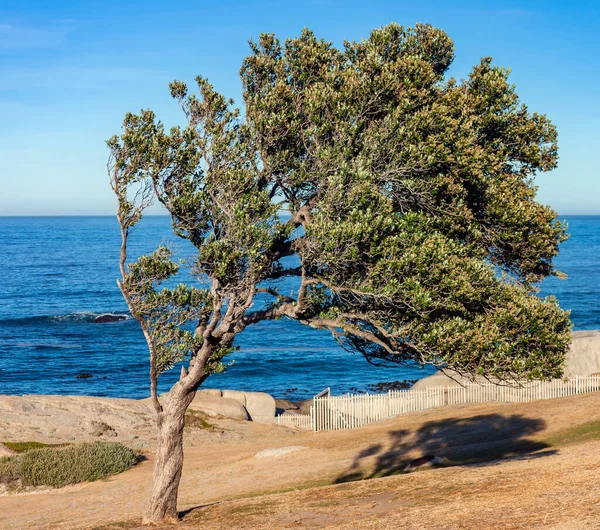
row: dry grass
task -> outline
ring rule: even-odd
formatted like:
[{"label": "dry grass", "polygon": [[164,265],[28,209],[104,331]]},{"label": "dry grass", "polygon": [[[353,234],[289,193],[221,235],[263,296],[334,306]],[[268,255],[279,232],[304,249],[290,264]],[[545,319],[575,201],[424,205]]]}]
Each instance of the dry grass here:
[{"label": "dry grass", "polygon": [[[444,408],[401,417],[361,429],[343,432],[305,433],[247,423],[228,423],[230,435],[237,431],[241,437],[228,437],[225,441],[206,443],[206,429],[193,429],[189,432],[184,475],[179,505],[186,510],[177,529],[254,529],[275,530],[291,528],[384,529],[518,529],[553,528],[558,530],[600,528],[600,397],[600,393],[541,402],[508,405],[492,404]],[[29,528],[57,528],[94,527],[105,530],[140,529],[139,519],[130,519],[141,511],[151,473],[151,465],[143,465],[108,483],[100,483],[62,497],[48,497],[46,515],[27,515]],[[448,459],[448,466],[402,474],[404,463],[424,453],[440,454]],[[256,459],[253,455],[265,448],[286,445],[304,445],[308,449],[277,459]],[[3,509],[33,510],[37,505],[16,499],[3,505],[0,498],[0,514]],[[98,503],[100,496],[107,509]]]},{"label": "dry grass", "polygon": [[573,528],[600,528],[599,463],[596,456],[600,450],[600,442],[594,441],[568,447],[564,453],[545,457],[532,455],[486,465],[451,467],[364,481],[355,482],[257,498],[236,500],[194,510],[183,519],[180,528],[241,529],[331,528],[350,529],[368,528],[487,529]]},{"label": "dry grass", "polygon": [[189,410],[185,416],[185,429],[189,430],[192,429],[204,429],[211,430],[215,429],[215,425],[207,421],[207,416],[199,411]]}]

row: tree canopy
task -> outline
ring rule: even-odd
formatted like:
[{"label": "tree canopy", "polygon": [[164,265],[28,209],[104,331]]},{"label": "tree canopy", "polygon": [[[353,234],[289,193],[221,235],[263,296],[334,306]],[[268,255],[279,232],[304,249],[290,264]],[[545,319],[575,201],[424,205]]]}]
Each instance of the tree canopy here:
[{"label": "tree canopy", "polygon": [[[570,340],[570,318],[553,297],[539,298],[535,285],[549,275],[560,275],[551,263],[567,233],[553,210],[537,202],[534,176],[557,166],[557,131],[545,116],[528,110],[508,80],[509,71],[484,58],[464,80],[455,80],[446,74],[455,54],[452,41],[443,31],[421,23],[410,29],[392,23],[371,33],[367,39],[337,48],[307,30],[283,43],[270,33],[252,43],[241,70],[245,108],[242,114],[204,78],[198,76],[194,93],[181,80],[170,83],[171,94],[183,111],[183,125],[167,130],[150,109],[126,116],[121,134],[110,139],[109,175],[117,198],[122,237],[120,287],[134,317],[140,322],[150,349],[152,392],[159,421],[171,422],[160,437],[156,469],[169,477],[155,483],[149,521],[176,512],[176,492],[182,465],[169,464],[169,453],[181,439],[184,413],[198,387],[210,373],[223,370],[222,360],[244,328],[268,319],[288,318],[332,333],[343,346],[378,364],[417,362],[501,379],[558,377]],[[191,270],[200,283],[166,288],[162,284],[182,267],[166,246],[128,265],[127,245],[132,229],[155,200],[170,213],[174,234],[190,241],[197,251]],[[156,396],[157,375],[181,360],[189,361],[163,403]],[[277,291],[277,282],[284,276],[298,276],[298,289],[288,296]],[[267,305],[255,307],[258,293],[273,298]],[[296,255],[300,266],[285,266],[282,258]]]},{"label": "tree canopy", "polygon": [[[142,260],[126,274],[127,287],[136,291],[134,306],[143,299],[151,314],[143,312],[160,350],[157,367],[159,371],[197,350],[200,343],[178,326],[186,319],[164,322],[164,306],[185,307],[185,317],[199,319],[202,328],[227,351],[236,333],[258,320],[285,317],[332,331],[344,346],[360,352],[372,361],[433,363],[467,373],[481,373],[499,377],[550,377],[558,375],[569,339],[570,321],[553,298],[539,299],[532,290],[535,283],[556,272],[551,263],[566,232],[553,211],[535,200],[534,174],[557,166],[556,129],[544,115],[529,112],[508,80],[509,71],[484,58],[463,81],[445,77],[454,55],[452,40],[442,31],[423,24],[409,29],[395,24],[376,30],[363,42],[349,42],[340,50],[307,30],[283,43],[270,34],[262,35],[241,67],[246,109],[244,117],[203,78],[197,77],[198,94],[190,94],[184,82],[172,82],[170,91],[185,115],[186,125],[166,131],[150,110],[126,117],[123,134],[108,141],[119,176],[115,182],[129,226],[137,222],[146,203],[128,199],[125,191],[135,184],[145,189],[144,199],[158,199],[172,216],[174,233],[188,240],[199,250],[194,272],[203,280],[212,279],[212,289],[179,286],[176,291],[155,291],[156,283],[178,271],[165,248]],[[302,278],[296,297],[282,297],[271,287],[260,289],[257,285],[290,274]],[[265,289],[275,297],[268,309],[250,312],[256,292]],[[302,267],[285,270],[279,259],[292,254],[299,256]],[[280,210],[290,210],[291,220],[282,219]]]}]

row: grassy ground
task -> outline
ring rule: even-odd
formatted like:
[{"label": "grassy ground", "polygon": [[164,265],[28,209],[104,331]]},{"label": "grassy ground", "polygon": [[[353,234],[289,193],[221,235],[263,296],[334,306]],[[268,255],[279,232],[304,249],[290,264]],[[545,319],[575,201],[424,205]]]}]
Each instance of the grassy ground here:
[{"label": "grassy ground", "polygon": [[1,442],[4,446],[13,451],[17,453],[23,453],[35,449],[53,447],[60,447],[66,444],[48,444],[35,441],[25,441],[23,442]]},{"label": "grassy ground", "polygon": [[[344,528],[424,528],[443,529],[550,528],[563,529],[600,528],[600,393],[535,403],[473,405],[441,409],[403,416],[386,422],[351,431],[316,433],[302,433],[283,428],[231,422],[208,427],[191,419],[186,435],[186,465],[180,492],[182,519],[177,528],[228,529]],[[151,476],[151,461],[103,483],[94,483],[73,491],[46,496],[0,499],[0,528],[139,528],[139,519]],[[403,474],[405,463],[427,452],[446,457],[445,466]],[[303,445],[307,449],[278,458],[254,458],[263,448]],[[11,509],[21,514],[8,525],[2,514]],[[218,443],[214,437],[227,429],[227,438]]]},{"label": "grassy ground", "polygon": [[[577,491],[577,486],[585,487],[579,481],[565,480],[558,483],[561,493],[547,483],[548,467],[538,465],[543,457],[552,456],[559,458],[559,450],[569,450],[564,456],[566,460],[576,459],[578,451],[595,453],[600,447],[600,421],[593,421],[561,430],[532,443],[501,442],[488,449],[482,449],[468,458],[450,460],[435,470],[426,468],[410,473],[397,472],[387,479],[361,480],[338,485],[306,484],[289,490],[203,506],[184,512],[178,529],[324,528],[522,528],[600,528],[600,519],[596,522],[595,517],[600,515],[600,496],[594,495],[594,506],[598,508],[585,516],[586,507],[578,506],[565,512],[563,504],[534,508],[524,518],[523,509],[541,495],[550,498]],[[94,530],[140,529],[138,519],[97,526]],[[519,485],[527,482],[527,476],[537,483],[537,490],[549,487],[545,492],[533,494],[530,487],[519,492]],[[456,506],[462,504],[464,515],[449,513],[448,503]],[[442,505],[446,505],[447,520],[440,520],[435,514]],[[516,501],[513,507],[517,515],[511,516],[507,496]],[[550,468],[560,475],[563,466],[554,464]],[[413,517],[424,509],[430,513]],[[597,494],[597,479],[591,486]],[[459,466],[458,470],[446,469]],[[476,515],[479,508],[483,514]],[[166,524],[165,529],[174,527]]]}]

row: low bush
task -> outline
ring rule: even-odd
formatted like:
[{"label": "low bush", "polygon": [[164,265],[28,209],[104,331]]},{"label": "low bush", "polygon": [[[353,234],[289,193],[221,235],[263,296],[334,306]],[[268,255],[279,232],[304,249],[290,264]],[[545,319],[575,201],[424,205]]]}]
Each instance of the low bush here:
[{"label": "low bush", "polygon": [[40,486],[61,487],[71,484],[93,481],[128,470],[141,460],[141,454],[118,443],[110,442],[97,442],[61,447],[32,449],[13,457],[6,457],[0,460],[0,482],[10,485],[18,482],[23,486]]},{"label": "low bush", "polygon": [[3,484],[9,487],[14,487],[14,485],[18,484],[20,477],[20,469],[18,457],[14,456],[0,458],[0,484]]},{"label": "low bush", "polygon": [[45,448],[50,447],[61,447],[69,444],[47,444],[39,442],[31,441],[26,441],[24,442],[1,442],[5,447],[17,453],[21,453],[26,452],[33,449]]}]

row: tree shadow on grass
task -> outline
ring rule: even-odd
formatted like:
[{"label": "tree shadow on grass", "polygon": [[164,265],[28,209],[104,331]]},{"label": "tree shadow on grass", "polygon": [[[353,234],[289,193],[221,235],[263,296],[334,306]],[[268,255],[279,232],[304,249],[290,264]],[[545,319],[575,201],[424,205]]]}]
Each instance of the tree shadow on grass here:
[{"label": "tree shadow on grass", "polygon": [[387,443],[375,443],[357,454],[350,468],[336,479],[336,483],[388,476],[402,472],[407,464],[416,457],[430,454],[445,458],[445,465],[458,465],[471,464],[524,455],[546,456],[557,452],[555,450],[541,451],[550,447],[547,443],[527,438],[545,429],[545,421],[520,415],[485,414],[469,418],[451,418],[443,420],[426,422],[418,431],[398,430],[390,432]]}]

